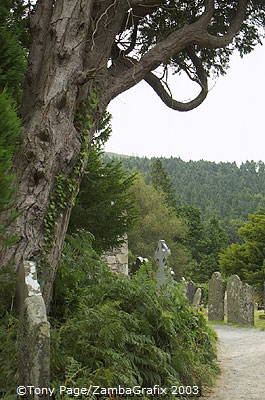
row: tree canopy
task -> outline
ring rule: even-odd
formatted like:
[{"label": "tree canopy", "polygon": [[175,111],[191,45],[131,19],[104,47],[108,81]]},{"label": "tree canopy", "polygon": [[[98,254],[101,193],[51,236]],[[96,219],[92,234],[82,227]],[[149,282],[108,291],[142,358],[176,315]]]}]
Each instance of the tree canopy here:
[{"label": "tree canopy", "polygon": [[243,241],[243,244],[231,244],[220,256],[220,265],[225,274],[228,275],[237,274],[240,278],[248,283],[257,286],[261,291],[265,278],[265,213],[258,213],[250,215],[247,223],[240,228],[238,232]]}]

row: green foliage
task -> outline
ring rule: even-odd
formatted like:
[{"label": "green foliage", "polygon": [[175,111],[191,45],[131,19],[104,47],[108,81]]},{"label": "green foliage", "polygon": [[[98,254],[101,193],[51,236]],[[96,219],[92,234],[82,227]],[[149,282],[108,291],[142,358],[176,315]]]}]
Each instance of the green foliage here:
[{"label": "green foliage", "polygon": [[2,268],[0,271],[0,394],[10,394],[10,397],[4,397],[4,399],[14,400],[15,396],[11,397],[11,394],[14,394],[14,388],[16,387],[17,355],[17,349],[16,340],[18,325],[18,320],[13,315],[13,306],[15,294],[15,285],[16,279],[14,271],[9,268]]},{"label": "green foliage", "polygon": [[11,32],[1,27],[0,30],[0,90],[6,89],[14,98],[18,99],[21,92],[21,83],[23,79],[25,72],[26,65],[26,61],[24,52],[19,43],[15,35]]},{"label": "green foliage", "polygon": [[144,267],[132,278],[114,275],[110,271],[101,261],[90,245],[91,237],[86,232],[78,235],[68,237],[56,282],[52,311],[52,315],[55,319],[52,331],[52,379],[55,386],[64,382],[69,386],[85,386],[88,382],[95,385],[115,387],[119,384],[129,387],[136,385],[151,386],[158,384],[165,386],[180,384],[189,384],[209,383],[216,371],[214,342],[216,337],[208,327],[203,316],[195,312],[181,295],[181,290],[175,285],[167,287],[164,292],[158,292],[155,284]]},{"label": "green foliage", "polygon": [[265,214],[255,214],[249,215],[249,220],[244,226],[240,228],[238,232],[243,241],[243,244],[231,244],[220,256],[220,265],[224,273],[228,276],[236,273],[240,278],[248,283],[256,286],[261,291],[265,277]]},{"label": "green foliage", "polygon": [[[17,117],[13,102],[4,91],[0,95],[0,213],[11,207],[12,203],[11,199],[13,192],[12,184],[15,177],[10,172],[14,153],[17,143],[20,130],[20,122]],[[14,219],[15,215],[14,211],[10,211],[10,215],[4,224],[0,225],[0,241],[1,245],[9,243],[10,239],[6,237],[5,232],[8,225]]]},{"label": "green foliage", "polygon": [[175,196],[174,189],[171,182],[169,177],[163,166],[162,161],[159,159],[155,159],[151,164],[151,180],[152,184],[157,190],[161,190],[165,195],[166,202],[169,207],[175,208],[176,206],[176,201]]},{"label": "green foliage", "polygon": [[216,217],[213,217],[203,225],[203,230],[201,239],[197,242],[196,246],[198,251],[197,258],[197,266],[193,270],[191,275],[193,279],[197,282],[208,282],[212,275],[212,273],[219,270],[219,253],[226,247],[227,243],[227,236],[223,229],[220,227],[220,223]]},{"label": "green foliage", "polygon": [[[265,207],[265,166],[264,162],[247,161],[239,167],[234,163],[222,162],[218,163],[200,160],[186,162],[178,158],[161,158],[164,168],[170,179],[174,188],[177,207],[191,206],[200,210],[202,219],[207,220],[214,216],[220,219],[222,226],[226,231],[229,236],[229,243],[240,242],[240,239],[237,234],[238,229],[247,219],[248,214],[253,213],[260,209]],[[131,171],[136,170],[144,174],[147,183],[151,182],[151,165],[154,161],[154,159],[135,157],[127,157],[121,159],[123,165]],[[106,155],[107,159],[111,158]]]},{"label": "green foliage", "polygon": [[67,177],[61,174],[55,177],[55,183],[52,195],[50,196],[50,200],[48,208],[46,215],[44,219],[44,240],[45,246],[44,251],[49,250],[52,246],[54,242],[54,237],[55,229],[58,218],[62,216],[65,208],[73,206],[76,197],[77,191],[77,187],[76,178]]},{"label": "green foliage", "polygon": [[[265,7],[262,3],[251,1],[247,10],[247,16],[240,31],[236,36],[230,45],[225,48],[213,49],[196,48],[198,56],[202,59],[207,74],[217,76],[225,73],[229,66],[230,57],[235,50],[242,56],[252,51],[255,46],[261,42],[262,32],[265,26]],[[149,49],[165,37],[175,31],[198,20],[202,12],[202,4],[200,1],[174,0],[164,0],[162,6],[143,20],[140,26],[141,36],[138,44],[141,54],[145,53]],[[226,0],[220,0],[215,5],[215,11],[213,20],[209,28],[209,32],[215,36],[223,36],[227,31],[227,29],[234,17],[235,9],[237,2],[233,1],[232,5],[228,5]],[[184,49],[181,53],[174,56],[164,62],[164,67],[169,68],[178,74],[181,70],[187,70],[195,80],[197,75],[190,64],[190,60],[187,53]]]},{"label": "green foliage", "polygon": [[35,7],[36,0],[1,0],[0,9],[0,26],[4,28],[15,36],[23,49],[27,50],[29,49],[30,39],[29,18],[29,14]]},{"label": "green foliage", "polygon": [[16,27],[15,18],[18,2],[4,0],[0,6],[0,213],[8,209],[10,210],[9,216],[5,218],[5,222],[0,225],[0,245],[7,245],[12,243],[16,238],[7,237],[5,233],[6,229],[11,222],[16,217],[16,213],[11,209],[12,205],[11,198],[14,192],[13,183],[14,177],[10,172],[12,166],[12,162],[15,150],[18,143],[18,137],[20,132],[21,124],[17,115],[16,106],[20,99],[22,81],[25,73],[26,65],[25,53],[20,43]]},{"label": "green foliage", "polygon": [[163,192],[157,190],[152,186],[145,183],[142,176],[139,175],[136,180],[132,188],[132,195],[134,197],[139,216],[138,221],[132,229],[128,231],[129,248],[136,258],[138,256],[153,258],[154,252],[159,239],[165,240],[170,249],[172,254],[169,260],[169,264],[174,270],[178,278],[182,276],[187,265],[190,261],[191,257],[189,252],[181,242],[184,238],[186,234],[186,226],[174,213],[173,209],[168,207]]},{"label": "green foliage", "polygon": [[0,388],[1,398],[4,398],[6,400],[16,400],[15,389],[17,386],[17,340],[18,320],[11,315],[7,313],[0,319]]},{"label": "green foliage", "polygon": [[124,236],[133,224],[136,217],[136,211],[129,190],[133,183],[134,175],[130,174],[123,170],[121,164],[113,161],[107,163],[102,159],[100,150],[95,145],[90,148],[85,174],[82,180],[79,193],[76,200],[76,203],[72,211],[68,229],[69,234],[78,230],[85,230],[90,232],[95,236],[94,248],[99,251],[105,251],[124,242]]}]

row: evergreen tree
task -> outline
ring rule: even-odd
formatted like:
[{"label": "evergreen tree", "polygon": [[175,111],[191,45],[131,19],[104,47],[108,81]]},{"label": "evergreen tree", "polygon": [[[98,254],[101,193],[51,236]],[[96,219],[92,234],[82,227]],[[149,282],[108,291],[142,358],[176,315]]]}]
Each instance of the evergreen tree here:
[{"label": "evergreen tree", "polygon": [[81,230],[89,231],[95,236],[94,247],[99,252],[107,250],[124,242],[124,236],[131,227],[135,220],[137,215],[133,200],[129,192],[134,180],[134,174],[130,174],[122,169],[121,163],[113,161],[106,162],[102,159],[102,155],[98,147],[94,145],[91,149],[89,155],[85,174],[82,181],[76,203],[72,211],[69,223],[68,232],[72,233]]},{"label": "evergreen tree", "polygon": [[161,159],[154,159],[151,164],[151,179],[152,185],[156,188],[154,189],[160,190],[165,194],[165,198],[167,203],[169,207],[175,208],[176,206],[175,191],[171,182],[168,174],[163,166]]},{"label": "evergreen tree", "polygon": [[[11,208],[11,199],[14,189],[12,188],[14,177],[10,172],[12,165],[13,156],[18,143],[18,138],[21,124],[16,111],[21,92],[21,88],[26,66],[25,53],[20,42],[15,28],[14,17],[16,9],[11,12],[11,7],[14,2],[6,1],[0,5],[0,20],[1,24],[0,31],[0,213]],[[9,243],[4,232],[9,224],[15,216],[15,213],[11,211],[8,218],[1,222],[0,227],[0,244],[5,244]]]}]

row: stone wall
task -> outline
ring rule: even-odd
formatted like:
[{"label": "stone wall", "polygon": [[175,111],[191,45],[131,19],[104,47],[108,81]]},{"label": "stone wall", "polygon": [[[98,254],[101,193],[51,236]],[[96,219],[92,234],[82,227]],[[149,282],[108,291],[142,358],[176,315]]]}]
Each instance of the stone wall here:
[{"label": "stone wall", "polygon": [[126,238],[126,242],[121,246],[117,248],[113,248],[112,251],[105,252],[102,257],[102,260],[106,262],[110,268],[114,273],[128,275],[128,241]]}]

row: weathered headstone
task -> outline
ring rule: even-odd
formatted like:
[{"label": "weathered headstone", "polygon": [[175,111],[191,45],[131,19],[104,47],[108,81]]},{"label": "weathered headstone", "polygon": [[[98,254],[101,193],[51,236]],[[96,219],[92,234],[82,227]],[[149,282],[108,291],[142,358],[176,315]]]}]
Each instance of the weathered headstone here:
[{"label": "weathered headstone", "polygon": [[194,303],[193,302],[193,299],[196,291],[196,287],[193,281],[191,279],[187,284],[186,296],[190,304]]},{"label": "weathered headstone", "polygon": [[214,272],[209,282],[208,301],[208,319],[212,321],[216,320],[223,321],[224,319],[224,303],[225,287],[225,283],[221,276],[221,272]]},{"label": "weathered headstone", "polygon": [[197,311],[199,308],[201,300],[202,292],[201,288],[197,288],[197,289],[194,295],[192,305],[193,303],[193,305],[196,309]]},{"label": "weathered headstone", "polygon": [[253,287],[252,287],[246,283],[244,284],[243,284],[241,288],[240,299],[240,308],[239,323],[246,325],[254,325],[254,291]]},{"label": "weathered headstone", "polygon": [[[19,350],[20,354],[19,359],[19,384],[25,386],[31,385],[40,388],[45,387],[49,387],[50,371],[50,323],[47,321],[46,308],[37,278],[36,265],[33,261],[25,261],[19,271],[19,278],[24,278],[19,280],[18,287],[19,296],[18,299],[20,310],[20,321]],[[27,396],[27,398],[36,400],[41,397],[36,394]]]},{"label": "weathered headstone", "polygon": [[230,323],[240,323],[240,316],[241,308],[240,304],[241,300],[241,295],[242,283],[240,279],[237,275],[232,275],[229,279],[227,285],[227,322]]},{"label": "weathered headstone", "polygon": [[225,291],[224,300],[224,315],[227,316],[227,291]]},{"label": "weathered headstone", "polygon": [[155,276],[158,281],[158,286],[160,286],[164,284],[172,279],[170,271],[168,267],[167,266],[167,259],[171,252],[167,245],[166,246],[165,240],[159,240],[155,253],[154,258],[158,266]]}]

